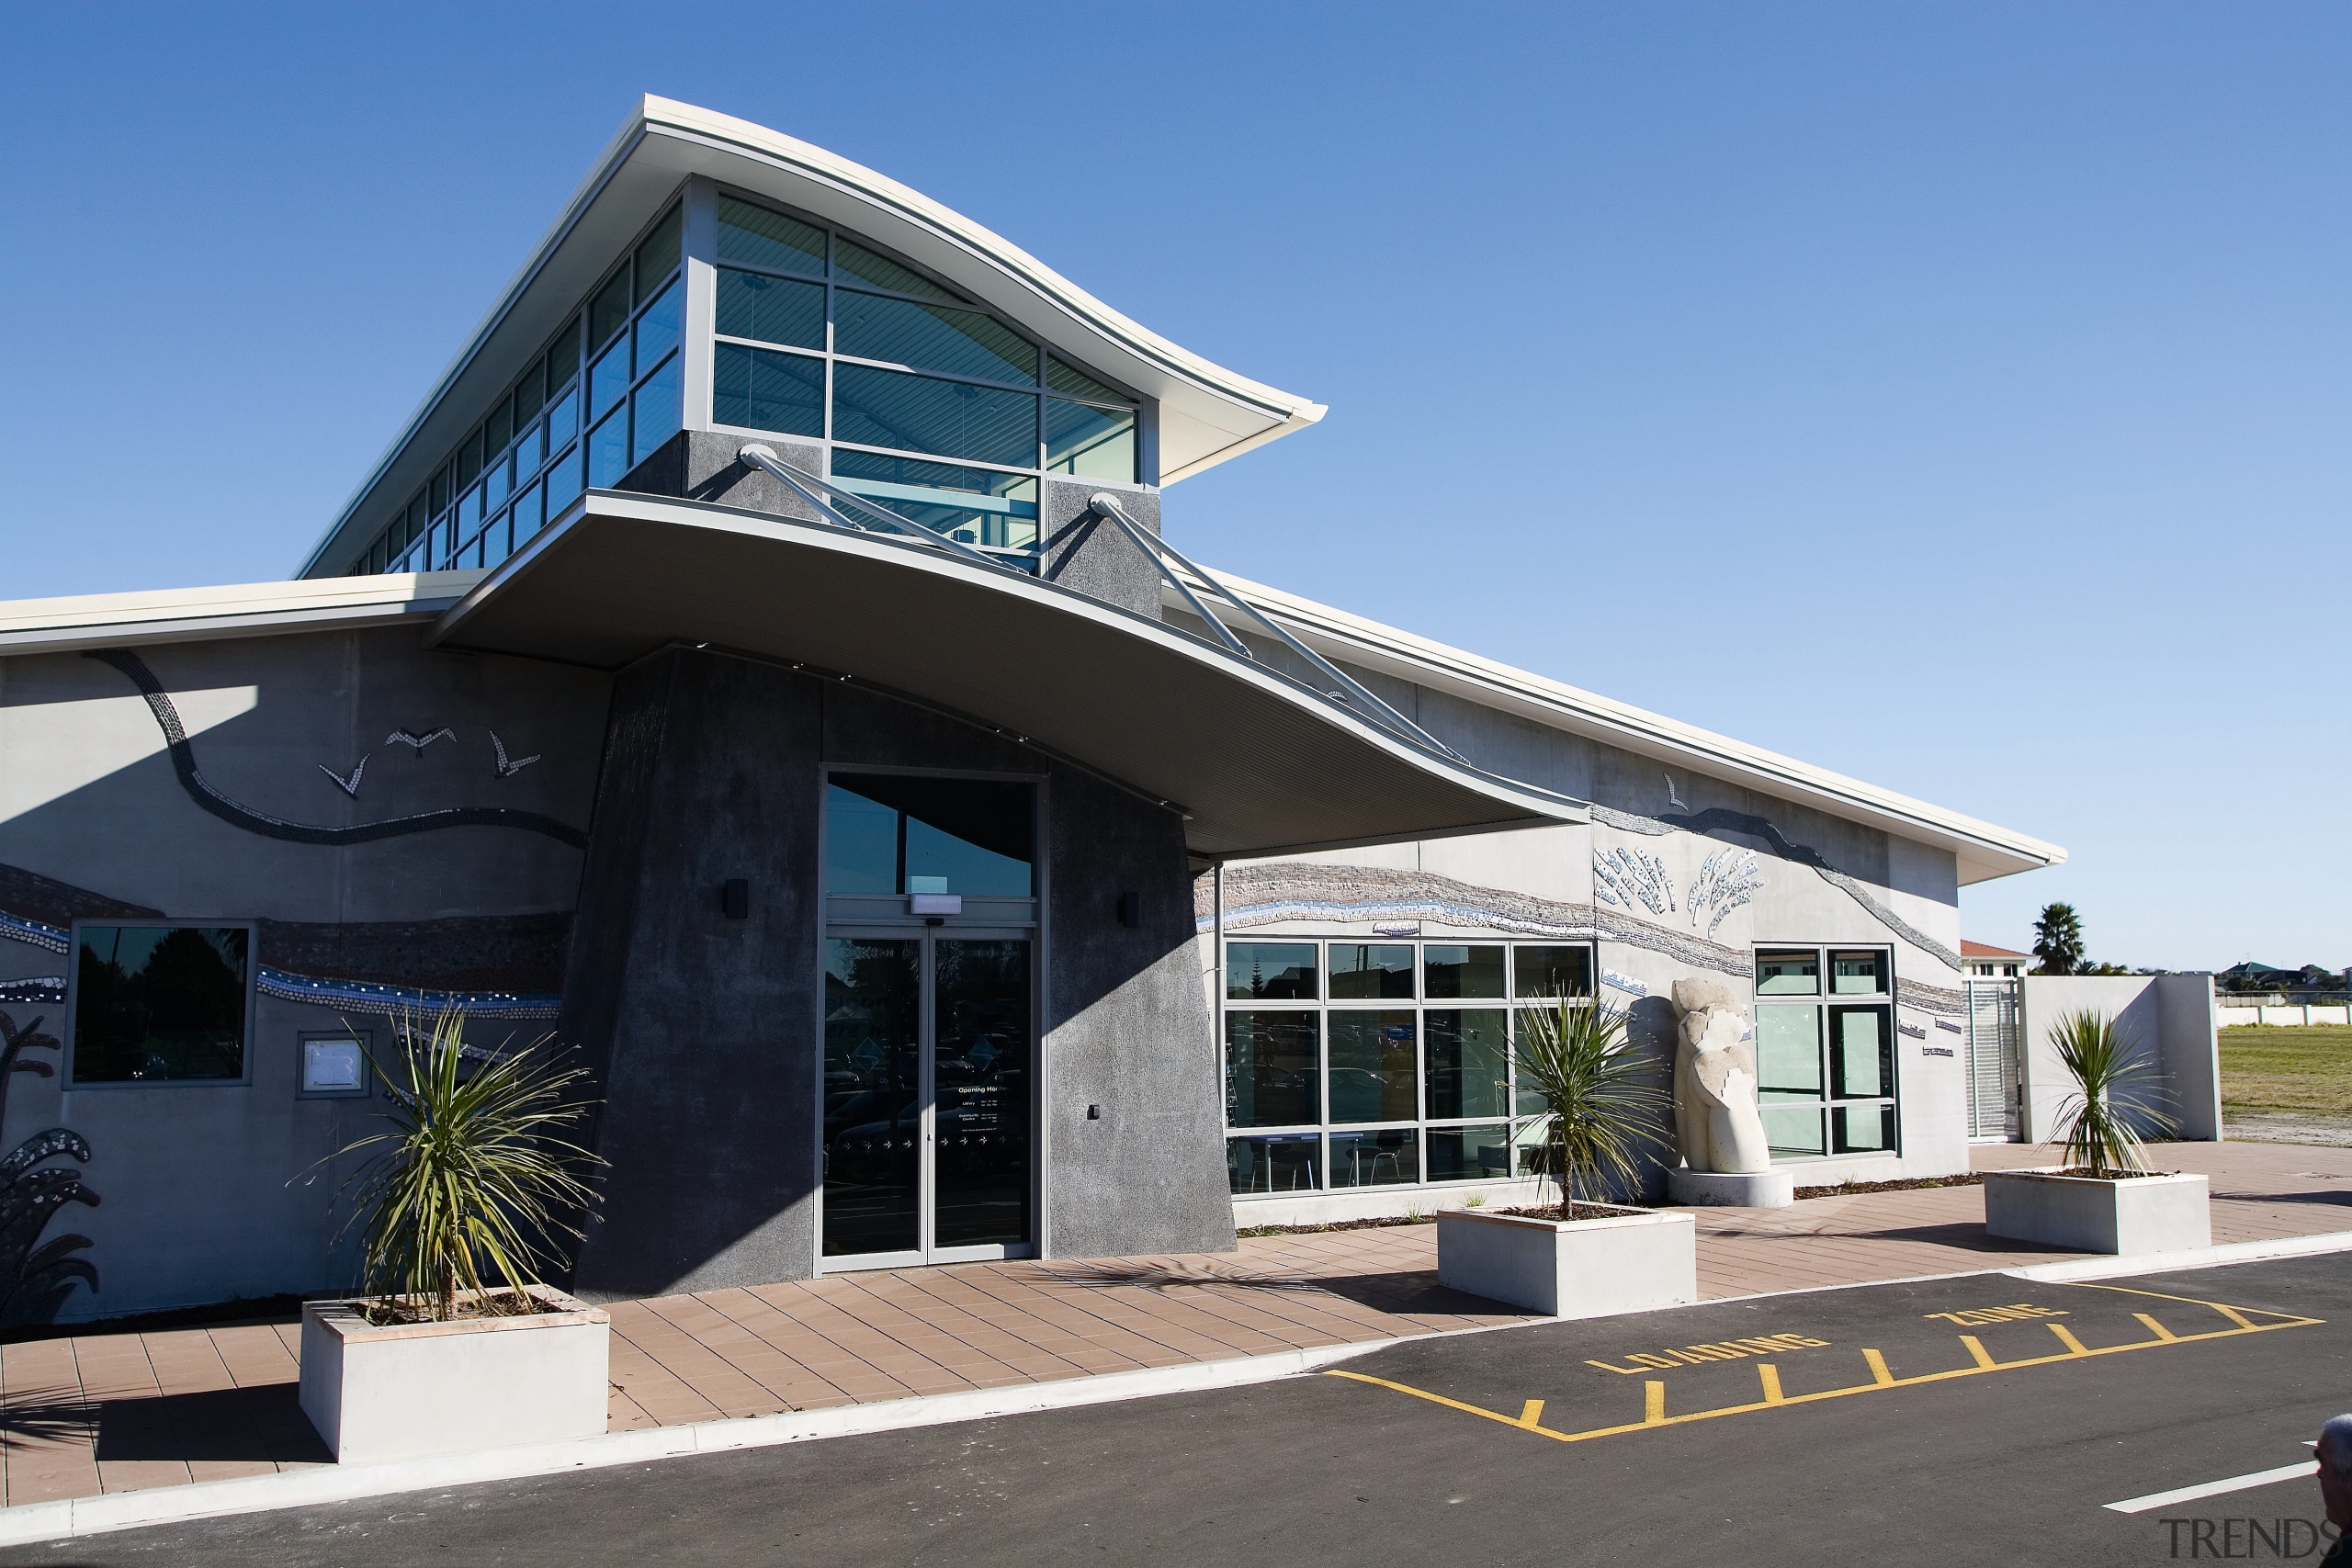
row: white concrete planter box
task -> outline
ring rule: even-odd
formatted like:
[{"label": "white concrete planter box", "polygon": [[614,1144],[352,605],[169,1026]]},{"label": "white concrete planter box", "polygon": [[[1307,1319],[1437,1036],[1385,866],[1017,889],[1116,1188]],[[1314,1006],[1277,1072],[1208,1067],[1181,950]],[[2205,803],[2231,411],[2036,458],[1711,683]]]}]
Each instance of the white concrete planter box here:
[{"label": "white concrete planter box", "polygon": [[537,1314],[444,1322],[375,1325],[365,1321],[358,1300],[304,1303],[300,1372],[300,1405],[341,1464],[372,1464],[597,1436],[607,1430],[610,1321],[606,1314],[545,1286],[534,1286],[531,1292],[544,1306]]},{"label": "white concrete planter box", "polygon": [[1538,1314],[1576,1319],[1687,1303],[1697,1301],[1695,1222],[1689,1213],[1624,1209],[1603,1217],[1564,1222],[1463,1211],[1439,1213],[1439,1272],[1442,1284]]},{"label": "white concrete planter box", "polygon": [[2079,1251],[2108,1254],[2138,1254],[2208,1247],[2211,1245],[2208,1178],[2195,1174],[2156,1175],[2109,1179],[2059,1174],[2054,1170],[1986,1171],[1984,1183],[1987,1233],[1993,1236],[2037,1242]]}]

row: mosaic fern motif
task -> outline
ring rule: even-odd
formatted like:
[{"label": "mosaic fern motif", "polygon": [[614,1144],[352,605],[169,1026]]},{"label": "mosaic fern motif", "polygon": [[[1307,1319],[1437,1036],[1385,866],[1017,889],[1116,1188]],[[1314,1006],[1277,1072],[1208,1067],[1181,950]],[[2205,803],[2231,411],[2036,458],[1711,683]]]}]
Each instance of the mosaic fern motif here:
[{"label": "mosaic fern motif", "polygon": [[[41,1235],[57,1212],[70,1202],[96,1206],[101,1201],[74,1166],[44,1164],[62,1156],[86,1164],[93,1152],[85,1138],[70,1129],[56,1126],[28,1138],[0,1160],[0,1325],[51,1322],[77,1282],[95,1292],[98,1287],[98,1272],[89,1260],[74,1255],[94,1245],[88,1236],[68,1233],[42,1241]],[[27,1050],[59,1051],[61,1042],[38,1032],[43,1019],[38,1015],[19,1028],[6,1013],[0,1011],[0,1119],[4,1119],[8,1084],[18,1072],[51,1077],[56,1069],[49,1063],[25,1058]]]},{"label": "mosaic fern motif", "polygon": [[1655,916],[1678,911],[1670,876],[1663,860],[1640,850],[1621,847],[1606,852],[1595,851],[1593,861],[1596,897],[1629,910],[1637,903]]},{"label": "mosaic fern motif", "polygon": [[1723,920],[1733,911],[1747,904],[1763,886],[1764,879],[1755,853],[1746,850],[1726,847],[1711,853],[1702,864],[1689,894],[1689,912],[1694,929],[1704,915],[1708,917],[1704,933],[1712,940]]}]

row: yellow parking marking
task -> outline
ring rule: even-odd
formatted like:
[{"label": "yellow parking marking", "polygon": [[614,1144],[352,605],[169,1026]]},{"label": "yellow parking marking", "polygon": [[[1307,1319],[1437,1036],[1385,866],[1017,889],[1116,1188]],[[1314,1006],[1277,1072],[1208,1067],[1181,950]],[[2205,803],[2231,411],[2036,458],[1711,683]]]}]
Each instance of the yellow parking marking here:
[{"label": "yellow parking marking", "polygon": [[[1753,1402],[1668,1416],[1665,1411],[1665,1382],[1645,1382],[1642,1420],[1566,1433],[1538,1425],[1544,1401],[1528,1400],[1516,1418],[1413,1386],[1344,1369],[1329,1369],[1321,1373],[1381,1387],[1562,1442],[1575,1442],[1879,1392],[2056,1363],[2323,1325],[2325,1320],[2259,1309],[2239,1309],[2218,1303],[2118,1287],[2086,1285],[2209,1307],[2234,1326],[2184,1335],[2173,1332],[2145,1314],[2133,1314],[2151,1331],[2152,1338],[2112,1346],[2086,1347],[2062,1324],[2047,1325],[2065,1348],[2059,1353],[2004,1362],[1995,1360],[1975,1336],[1959,1336],[1971,1354],[1972,1365],[1897,1378],[1880,1351],[1867,1348],[1861,1352],[1872,1382],[1791,1396],[1781,1392],[1776,1365],[1758,1363],[1763,1397]],[[2247,1314],[2278,1320],[2256,1324]]]},{"label": "yellow parking marking", "polygon": [[1928,1318],[1944,1320],[1960,1326],[1973,1326],[2012,1321],[2067,1315],[2065,1310],[2043,1308],[2028,1303],[2015,1303],[2002,1306],[1923,1314]]}]

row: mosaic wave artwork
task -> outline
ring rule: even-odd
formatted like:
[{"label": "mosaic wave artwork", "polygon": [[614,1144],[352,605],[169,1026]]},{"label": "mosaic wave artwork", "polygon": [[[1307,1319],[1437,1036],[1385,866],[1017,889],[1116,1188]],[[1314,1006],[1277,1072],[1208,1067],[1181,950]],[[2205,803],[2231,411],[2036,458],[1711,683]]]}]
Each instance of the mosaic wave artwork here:
[{"label": "mosaic wave artwork", "polygon": [[[1229,869],[1226,880],[1226,928],[1234,930],[1287,921],[1369,922],[1431,921],[1448,926],[1526,936],[1611,941],[1665,953],[1687,964],[1744,977],[1752,972],[1748,954],[1614,909],[1474,885],[1429,872],[1279,861]],[[1212,931],[1216,919],[1205,878],[1195,888],[1196,930]]]},{"label": "mosaic wave artwork", "polygon": [[[584,851],[587,841],[583,831],[544,814],[507,807],[451,807],[373,822],[334,827],[290,822],[235,801],[219,791],[204,777],[175,704],[153,672],[138,655],[125,649],[94,649],[85,655],[123,673],[140,692],[164,734],[175,774],[189,799],[202,810],[249,833],[284,841],[342,846],[458,827],[494,827],[534,832]],[[322,764],[318,765],[345,795],[356,799],[367,761],[364,756],[346,776]],[[410,745],[421,755],[424,744],[454,732],[444,727],[426,736],[397,729],[386,743]],[[504,767],[503,744],[498,749],[503,778],[522,766]]]}]

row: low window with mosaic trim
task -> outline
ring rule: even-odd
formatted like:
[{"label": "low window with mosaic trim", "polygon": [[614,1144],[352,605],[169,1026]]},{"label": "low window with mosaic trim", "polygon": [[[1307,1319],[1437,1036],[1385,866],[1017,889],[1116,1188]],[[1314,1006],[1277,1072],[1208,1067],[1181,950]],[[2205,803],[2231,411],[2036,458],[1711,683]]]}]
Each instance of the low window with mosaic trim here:
[{"label": "low window with mosaic trim", "polygon": [[1884,948],[1775,945],[1757,949],[1756,1025],[1759,1108],[1772,1155],[1781,1159],[1899,1152],[1898,1088],[1894,1040],[1892,953]]},{"label": "low window with mosaic trim", "polygon": [[243,1082],[247,1077],[248,1036],[254,999],[253,927],[240,924],[124,923],[78,923],[74,930],[74,969],[72,976],[70,1084],[75,1087]]},{"label": "low window with mosaic trim", "polygon": [[1225,1065],[1230,1190],[1240,1198],[1350,1189],[1503,1180],[1526,1173],[1544,1111],[1512,1081],[1516,1013],[1555,997],[1590,998],[1595,964],[1589,944],[1272,938],[1226,942]]}]

